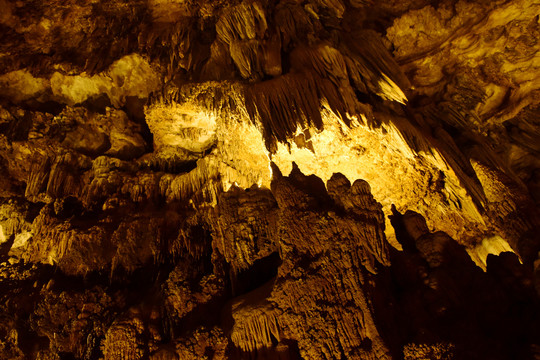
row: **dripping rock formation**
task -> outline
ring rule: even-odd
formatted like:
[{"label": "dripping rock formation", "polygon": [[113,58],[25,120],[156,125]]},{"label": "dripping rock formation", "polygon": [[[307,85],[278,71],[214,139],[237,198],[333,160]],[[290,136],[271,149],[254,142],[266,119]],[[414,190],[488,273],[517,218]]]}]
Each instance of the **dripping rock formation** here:
[{"label": "dripping rock formation", "polygon": [[540,359],[540,3],[536,0],[386,0],[156,0],[28,1],[0,0],[0,359],[72,360],[299,359]]}]

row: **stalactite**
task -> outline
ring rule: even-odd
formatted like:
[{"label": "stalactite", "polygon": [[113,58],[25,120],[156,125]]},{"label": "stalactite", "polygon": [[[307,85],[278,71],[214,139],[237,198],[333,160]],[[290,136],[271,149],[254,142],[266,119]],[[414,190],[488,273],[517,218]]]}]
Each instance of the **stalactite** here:
[{"label": "stalactite", "polygon": [[164,175],[160,180],[160,194],[168,200],[166,201],[177,201],[187,199],[201,189],[205,183],[210,181],[219,177],[218,169],[214,166],[212,166],[212,159],[206,158],[198,161],[195,169],[186,174],[176,175]]},{"label": "stalactite", "polygon": [[315,25],[304,7],[297,3],[293,2],[280,2],[276,7],[274,18],[278,32],[280,36],[283,48],[287,50],[300,43],[305,43],[311,35],[314,33]]},{"label": "stalactite", "polygon": [[191,26],[193,20],[184,18],[172,25],[167,23],[161,23],[153,24],[146,29],[142,31],[139,37],[139,42],[140,46],[146,49],[152,59],[157,59],[163,62],[167,69],[170,77],[176,72],[178,66],[187,70],[193,69],[193,60],[191,52],[193,45],[193,31]]},{"label": "stalactite", "polygon": [[280,341],[278,322],[274,314],[262,311],[262,312],[251,315],[240,323],[241,322],[236,323],[231,334],[231,339],[234,344],[246,352],[256,352],[260,349],[265,347],[267,348],[272,346],[274,341]]},{"label": "stalactite", "polygon": [[348,113],[356,113],[346,106],[351,105],[342,103],[340,92],[331,81],[307,74],[295,74],[291,73],[286,75],[251,86],[246,89],[246,105],[249,115],[253,120],[260,119],[263,126],[267,147],[274,152],[276,148],[275,140],[285,142],[293,137],[298,127],[311,126],[321,131],[323,124],[320,111],[322,98],[326,100],[333,111],[338,114],[345,123],[349,123]]},{"label": "stalactite", "polygon": [[236,6],[230,8],[221,16],[216,25],[216,31],[220,39],[229,45],[238,40],[251,40],[257,38],[262,38],[267,29],[267,23],[264,11],[260,3],[255,1],[248,4],[246,3],[242,3]]},{"label": "stalactite", "polygon": [[44,159],[37,158],[35,162],[33,162],[26,189],[25,194],[26,197],[37,196],[45,188],[48,181],[49,174],[51,165],[51,161],[49,157],[45,157]]},{"label": "stalactite", "polygon": [[540,186],[538,101],[539,5],[528,0],[484,1],[262,0],[136,0],[131,2],[54,0],[48,2],[0,0],[0,333],[0,358],[12,359],[276,359],[328,359],[453,358],[526,359],[538,356],[540,267],[538,238]]}]

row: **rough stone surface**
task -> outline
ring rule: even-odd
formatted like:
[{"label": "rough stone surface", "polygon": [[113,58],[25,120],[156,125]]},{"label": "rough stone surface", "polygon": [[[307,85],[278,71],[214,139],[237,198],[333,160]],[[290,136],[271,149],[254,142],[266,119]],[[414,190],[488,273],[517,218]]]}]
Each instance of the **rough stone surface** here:
[{"label": "rough stone surface", "polygon": [[485,359],[532,359],[540,357],[540,211],[540,41],[540,3],[528,0],[469,1],[256,0],[40,1],[0,0],[0,359],[14,359]]}]

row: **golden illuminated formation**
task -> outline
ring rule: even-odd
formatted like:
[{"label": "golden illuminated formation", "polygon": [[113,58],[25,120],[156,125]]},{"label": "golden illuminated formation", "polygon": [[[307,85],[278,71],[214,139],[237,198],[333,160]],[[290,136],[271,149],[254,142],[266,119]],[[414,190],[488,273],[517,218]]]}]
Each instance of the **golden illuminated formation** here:
[{"label": "golden illuminated formation", "polygon": [[168,360],[189,359],[495,359],[535,359],[540,357],[540,119],[540,2],[527,0],[415,0],[378,2],[370,0],[160,0],[28,1],[0,0],[0,329],[0,359]]}]

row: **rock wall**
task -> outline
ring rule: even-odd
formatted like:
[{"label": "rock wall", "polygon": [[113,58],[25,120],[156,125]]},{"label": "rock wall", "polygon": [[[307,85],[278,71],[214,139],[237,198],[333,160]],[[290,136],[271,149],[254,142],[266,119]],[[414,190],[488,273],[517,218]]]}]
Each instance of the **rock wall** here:
[{"label": "rock wall", "polygon": [[0,305],[0,359],[393,359],[525,359],[539,357],[540,225],[539,102],[539,3],[524,0],[474,1],[459,0],[427,1],[283,0],[210,1],[156,0],[124,2],[24,1],[0,0]]}]

